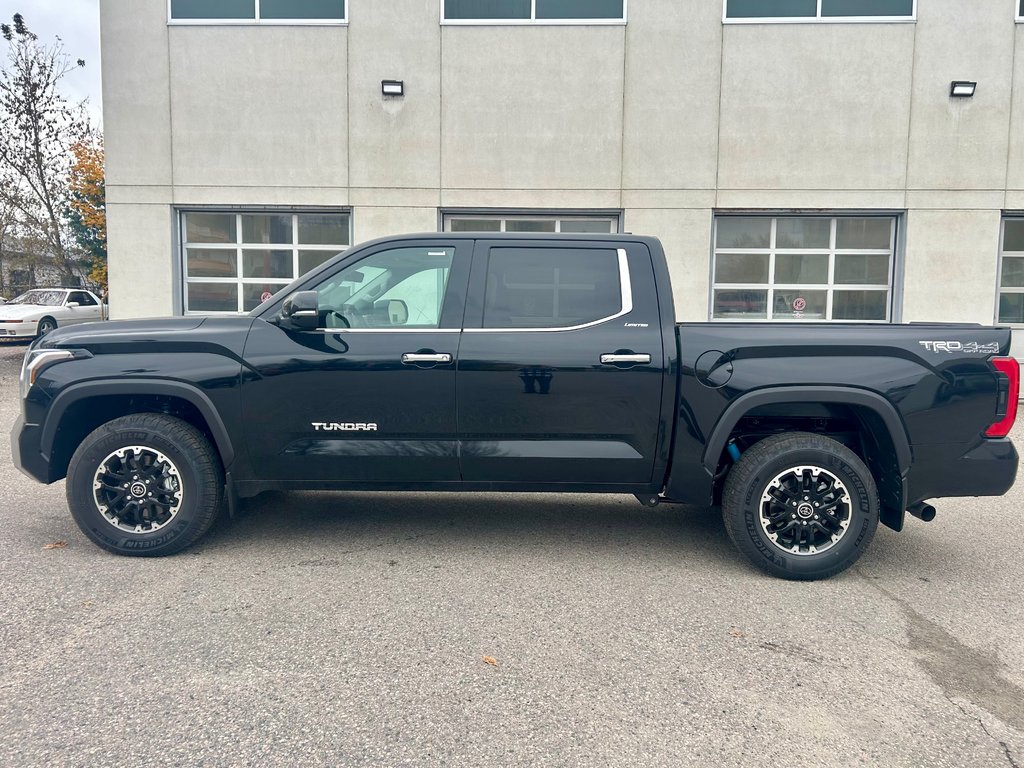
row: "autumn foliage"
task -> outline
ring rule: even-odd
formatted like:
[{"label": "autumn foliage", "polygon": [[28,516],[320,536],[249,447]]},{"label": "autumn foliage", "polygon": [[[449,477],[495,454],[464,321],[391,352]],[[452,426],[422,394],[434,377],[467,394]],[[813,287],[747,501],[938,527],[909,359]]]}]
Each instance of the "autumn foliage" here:
[{"label": "autumn foliage", "polygon": [[107,284],[107,262],[104,163],[104,152],[102,138],[89,136],[75,142],[71,147],[73,161],[68,179],[70,195],[68,219],[77,242],[90,257],[92,264],[89,279],[106,290]]}]

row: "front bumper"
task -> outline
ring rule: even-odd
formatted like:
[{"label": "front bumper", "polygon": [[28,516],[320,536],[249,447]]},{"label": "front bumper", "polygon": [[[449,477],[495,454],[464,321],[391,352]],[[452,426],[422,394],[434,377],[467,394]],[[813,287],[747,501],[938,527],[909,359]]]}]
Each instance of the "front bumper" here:
[{"label": "front bumper", "polygon": [[12,456],[15,466],[24,474],[41,483],[50,483],[50,465],[48,457],[44,456],[40,450],[41,426],[27,423],[21,413],[15,423],[11,434]]},{"label": "front bumper", "polygon": [[31,338],[36,335],[38,328],[38,323],[34,322],[8,323],[0,321],[0,339],[7,338]]}]

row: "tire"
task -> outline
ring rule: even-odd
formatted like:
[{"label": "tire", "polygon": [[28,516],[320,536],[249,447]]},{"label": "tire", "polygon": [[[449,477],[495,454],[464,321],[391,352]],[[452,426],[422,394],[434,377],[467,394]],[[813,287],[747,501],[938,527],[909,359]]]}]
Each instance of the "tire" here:
[{"label": "tire", "polygon": [[58,327],[57,323],[52,317],[44,317],[39,322],[37,332],[37,338],[45,335]]},{"label": "tire", "polygon": [[879,501],[875,482],[865,463],[848,448],[830,437],[808,433],[792,433],[765,438],[743,454],[726,477],[722,500],[723,519],[730,539],[751,562],[774,576],[794,580],[811,580],[828,578],[850,567],[870,544],[878,525]]},{"label": "tire", "polygon": [[174,417],[158,414],[133,414],[112,420],[96,429],[83,440],[70,461],[66,486],[67,501],[73,517],[84,534],[100,547],[119,555],[152,557],[174,554],[194,544],[209,530],[222,506],[224,483],[223,470],[218,456],[204,435],[191,425]]}]

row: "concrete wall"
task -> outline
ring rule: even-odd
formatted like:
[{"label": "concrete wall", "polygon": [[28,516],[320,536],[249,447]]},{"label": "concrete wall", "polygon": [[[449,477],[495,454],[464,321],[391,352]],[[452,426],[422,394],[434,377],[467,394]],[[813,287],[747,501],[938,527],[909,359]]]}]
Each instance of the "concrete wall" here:
[{"label": "concrete wall", "polygon": [[[905,211],[906,243],[901,319],[994,320],[1001,211],[1024,209],[1024,43],[1011,0],[921,2],[916,24],[722,24],[719,0],[650,0],[630,4],[627,26],[441,26],[437,0],[351,1],[349,26],[167,26],[164,4],[102,0],[104,100],[107,137],[112,312],[119,317],[172,311],[177,291],[173,237],[175,206],[351,206],[355,241],[406,231],[436,229],[439,208],[622,209],[625,230],[661,236],[674,274],[678,316],[688,320],[707,319],[711,231],[716,209]],[[947,93],[954,78],[980,82],[974,100],[951,100]],[[382,98],[380,80],[404,79],[404,99]]]}]

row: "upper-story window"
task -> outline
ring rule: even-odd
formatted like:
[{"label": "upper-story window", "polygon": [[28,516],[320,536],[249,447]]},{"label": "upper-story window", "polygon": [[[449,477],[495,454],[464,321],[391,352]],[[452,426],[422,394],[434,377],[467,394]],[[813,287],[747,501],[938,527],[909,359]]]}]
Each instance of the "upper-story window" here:
[{"label": "upper-story window", "polygon": [[622,23],[626,20],[625,0],[442,0],[443,21],[447,23]]},{"label": "upper-story window", "polygon": [[728,22],[777,21],[911,21],[916,19],[916,0],[725,0],[724,20]]},{"label": "upper-story window", "polygon": [[182,23],[264,23],[271,24],[294,23],[344,23],[346,19],[346,0],[169,0],[170,21]]}]

